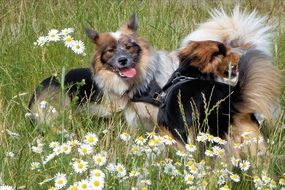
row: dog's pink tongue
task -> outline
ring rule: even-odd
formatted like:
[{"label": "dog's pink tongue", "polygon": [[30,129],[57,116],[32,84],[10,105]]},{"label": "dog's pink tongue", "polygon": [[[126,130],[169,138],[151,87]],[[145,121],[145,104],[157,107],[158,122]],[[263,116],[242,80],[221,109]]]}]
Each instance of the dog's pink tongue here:
[{"label": "dog's pink tongue", "polygon": [[131,78],[135,76],[136,74],[136,69],[134,68],[123,68],[125,69],[121,69],[120,72],[125,76],[129,78]]}]

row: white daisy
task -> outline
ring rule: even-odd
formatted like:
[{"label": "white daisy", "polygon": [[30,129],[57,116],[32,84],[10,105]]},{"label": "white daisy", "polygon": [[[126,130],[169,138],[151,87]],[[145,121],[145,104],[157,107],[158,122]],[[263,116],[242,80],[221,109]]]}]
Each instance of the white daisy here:
[{"label": "white daisy", "polygon": [[15,189],[11,186],[4,185],[0,185],[0,190],[12,190]]},{"label": "white daisy", "polygon": [[93,178],[91,177],[96,178],[100,178],[105,179],[105,174],[102,170],[98,169],[94,169],[90,171],[90,177]]},{"label": "white daisy", "polygon": [[218,188],[221,190],[230,190],[229,186],[227,185],[222,186],[224,187]]},{"label": "white daisy", "polygon": [[208,137],[209,136],[205,133],[200,132],[197,137],[196,140],[199,142],[206,142]]},{"label": "white daisy", "polygon": [[184,180],[186,183],[187,184],[193,184],[194,180],[194,176],[191,174],[186,174],[184,178]]},{"label": "white daisy", "polygon": [[43,164],[45,165],[46,164],[56,156],[56,154],[54,152],[50,154],[44,159]]},{"label": "white daisy", "polygon": [[243,160],[243,161],[239,163],[240,169],[243,171],[247,171],[250,167],[251,165],[249,161],[245,160]]},{"label": "white daisy", "polygon": [[119,163],[119,164],[116,165],[116,169],[118,177],[124,177],[126,174],[126,169],[123,165]]},{"label": "white daisy", "polygon": [[93,158],[95,165],[101,166],[105,165],[107,160],[106,157],[99,153],[94,156],[93,157]]},{"label": "white daisy", "polygon": [[167,135],[165,135],[164,137],[163,135],[163,140],[162,141],[167,145],[172,145],[176,143],[176,141],[171,137]]},{"label": "white daisy", "polygon": [[43,46],[48,42],[48,37],[46,36],[40,36],[34,44],[42,47]]},{"label": "white daisy", "polygon": [[240,180],[240,176],[236,174],[231,174],[230,177],[234,182],[239,182]]},{"label": "white daisy", "polygon": [[81,190],[87,190],[89,185],[89,181],[85,179],[84,179],[79,182],[78,183],[78,189]]},{"label": "white daisy", "polygon": [[59,142],[55,141],[52,141],[49,145],[49,147],[53,149],[54,148],[60,145]]},{"label": "white daisy", "polygon": [[96,134],[92,133],[91,134],[90,132],[86,134],[84,140],[85,143],[94,146],[92,145],[96,145],[98,141],[98,138]]},{"label": "white daisy", "polygon": [[205,155],[209,157],[213,157],[214,156],[214,152],[211,150],[206,150],[205,153]]},{"label": "white daisy", "polygon": [[197,148],[195,145],[191,144],[186,144],[185,147],[187,151],[191,152],[195,152]]},{"label": "white daisy", "polygon": [[72,37],[69,35],[63,37],[64,45],[67,47],[71,48],[72,47],[74,42],[73,37]]},{"label": "white daisy", "polygon": [[109,163],[106,168],[110,173],[111,171],[111,173],[116,171],[116,165],[113,163]]},{"label": "white daisy", "polygon": [[57,155],[61,154],[63,151],[62,147],[59,145],[53,148],[53,152]]},{"label": "white daisy", "polygon": [[146,140],[143,136],[139,136],[139,137],[135,139],[135,143],[138,145],[144,145],[146,141]]},{"label": "white daisy", "polygon": [[40,163],[38,162],[32,162],[31,165],[31,170],[34,170],[39,168],[40,167]]},{"label": "white daisy", "polygon": [[277,187],[277,183],[272,179],[270,182],[269,186],[272,190],[273,189]]},{"label": "white daisy", "polygon": [[77,183],[73,183],[75,184],[70,185],[68,189],[69,190],[78,190],[79,188]]},{"label": "white daisy", "polygon": [[131,138],[130,134],[126,132],[125,132],[121,134],[120,135],[120,139],[124,141],[125,142],[129,141]]},{"label": "white daisy", "polygon": [[88,144],[82,144],[78,147],[78,151],[81,156],[88,155],[90,155],[92,152],[92,147]]},{"label": "white daisy", "polygon": [[176,152],[176,156],[177,155],[181,157],[186,157],[187,155],[185,151],[179,150]]},{"label": "white daisy", "polygon": [[6,155],[6,157],[10,158],[14,158],[15,154],[12,152],[7,152]]},{"label": "white daisy", "polygon": [[55,183],[55,187],[58,189],[59,189],[63,188],[66,184],[67,183],[66,174],[58,173],[55,177],[55,181],[54,179]]},{"label": "white daisy", "polygon": [[239,165],[240,159],[237,158],[237,159],[234,157],[232,157],[231,160],[232,165],[236,167],[240,166]]},{"label": "white daisy", "polygon": [[79,141],[77,140],[71,140],[67,142],[67,143],[73,147],[77,146],[79,143]]},{"label": "white daisy", "polygon": [[104,179],[102,178],[98,178],[94,177],[90,179],[89,184],[89,189],[96,190],[100,190],[104,188]]},{"label": "white daisy", "polygon": [[215,155],[221,158],[223,155],[225,151],[225,150],[217,146],[215,146],[214,145],[213,150],[214,155]]},{"label": "white daisy", "polygon": [[130,178],[131,177],[138,177],[140,174],[138,170],[134,169],[129,173]]},{"label": "white daisy", "polygon": [[39,154],[43,152],[43,147],[41,146],[32,146],[32,151],[35,153]]},{"label": "white daisy", "polygon": [[214,142],[219,144],[222,145],[226,145],[227,143],[227,141],[222,139],[219,137],[214,137]]},{"label": "white daisy", "polygon": [[71,146],[69,144],[65,143],[61,145],[62,152],[65,154],[70,154],[71,150]]},{"label": "white daisy", "polygon": [[85,47],[84,43],[80,40],[74,40],[72,45],[71,48],[76,54],[83,54],[84,53]]},{"label": "white daisy", "polygon": [[74,32],[74,28],[66,28],[62,30],[61,29],[60,35],[66,36]]},{"label": "white daisy", "polygon": [[81,173],[85,172],[88,168],[88,162],[81,160],[77,160],[72,164],[73,170],[77,173]]},{"label": "white daisy", "polygon": [[280,180],[279,178],[279,184],[283,186],[285,185],[285,178],[281,178]]},{"label": "white daisy", "polygon": [[60,40],[60,35],[58,30],[56,29],[51,29],[48,33],[48,41],[54,41],[55,42]]},{"label": "white daisy", "polygon": [[147,132],[146,134],[147,138],[154,138],[155,134],[156,136],[155,132]]}]

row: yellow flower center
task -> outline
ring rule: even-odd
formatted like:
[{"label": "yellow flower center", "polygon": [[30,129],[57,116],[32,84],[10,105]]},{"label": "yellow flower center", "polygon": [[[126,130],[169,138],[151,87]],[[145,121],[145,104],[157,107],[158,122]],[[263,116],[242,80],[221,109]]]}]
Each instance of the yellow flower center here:
[{"label": "yellow flower center", "polygon": [[103,160],[99,157],[95,160],[99,163],[103,162],[101,161]]},{"label": "yellow flower center", "polygon": [[66,42],[71,42],[72,41],[71,37],[67,37],[66,40]]},{"label": "yellow flower center", "polygon": [[78,49],[80,49],[80,45],[76,44],[78,45],[74,46]]},{"label": "yellow flower center", "polygon": [[87,184],[83,184],[80,186],[84,189],[88,188],[87,187]]},{"label": "yellow flower center", "polygon": [[63,180],[61,178],[60,181],[59,179],[57,183],[60,185],[64,184],[63,183]]},{"label": "yellow flower center", "polygon": [[98,172],[97,171],[94,175],[97,177],[100,177],[102,175]]},{"label": "yellow flower center", "polygon": [[78,163],[78,168],[81,169],[85,166],[81,163]]},{"label": "yellow flower center", "polygon": [[123,170],[123,168],[122,167],[118,167],[117,171],[118,169],[118,172],[122,172]]},{"label": "yellow flower center", "polygon": [[77,190],[79,189],[75,186],[73,186],[69,189],[73,190]]},{"label": "yellow flower center", "polygon": [[92,137],[88,137],[87,140],[88,142],[93,143],[94,142],[94,138]]},{"label": "yellow flower center", "polygon": [[85,155],[87,152],[87,148],[82,148],[82,151]]},{"label": "yellow flower center", "polygon": [[97,187],[100,185],[100,182],[96,180],[94,182],[93,180],[93,185]]}]

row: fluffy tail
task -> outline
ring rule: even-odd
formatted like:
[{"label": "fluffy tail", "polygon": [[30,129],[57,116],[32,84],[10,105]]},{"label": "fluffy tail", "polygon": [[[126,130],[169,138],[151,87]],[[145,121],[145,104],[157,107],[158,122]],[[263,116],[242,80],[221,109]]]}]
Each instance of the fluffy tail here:
[{"label": "fluffy tail", "polygon": [[271,60],[269,56],[258,50],[249,50],[245,55],[241,57],[239,69],[239,79],[237,84],[234,88],[234,93],[232,97],[233,106],[238,112],[243,113],[261,113],[266,120],[271,120],[273,116],[273,110],[278,104],[278,100],[280,96],[281,92],[282,80],[282,75],[280,71],[271,64],[269,64]]},{"label": "fluffy tail", "polygon": [[224,43],[229,46],[233,48],[239,48],[242,50],[256,49],[261,51],[265,54],[271,56],[271,49],[272,33],[271,28],[266,22],[266,17],[262,17],[258,16],[256,11],[249,13],[244,11],[240,11],[239,7],[236,7],[230,15],[226,14],[223,9],[219,10],[215,9],[210,12],[211,17],[207,22],[200,24],[198,28],[193,32],[188,35],[182,42],[180,47],[184,47],[191,41],[198,41],[209,40],[218,41]]}]

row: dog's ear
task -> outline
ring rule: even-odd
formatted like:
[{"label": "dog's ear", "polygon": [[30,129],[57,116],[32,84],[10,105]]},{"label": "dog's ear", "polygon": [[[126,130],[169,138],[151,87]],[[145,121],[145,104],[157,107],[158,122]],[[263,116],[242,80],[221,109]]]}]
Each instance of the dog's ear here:
[{"label": "dog's ear", "polygon": [[87,28],[86,27],[85,31],[87,35],[91,40],[93,43],[97,44],[97,42],[99,38],[99,33],[91,29]]},{"label": "dog's ear", "polygon": [[130,19],[127,24],[120,28],[120,32],[121,31],[125,34],[132,34],[136,33],[136,32],[138,28],[138,21],[136,13],[133,13],[130,18]]},{"label": "dog's ear", "polygon": [[136,32],[138,28],[138,21],[136,13],[134,12],[131,16],[131,17],[127,25],[128,29],[133,31]]},{"label": "dog's ear", "polygon": [[217,51],[212,54],[213,59],[215,56],[221,55],[225,57],[227,56],[228,49],[227,48],[223,43],[217,42],[216,42],[218,47],[218,51]]}]

